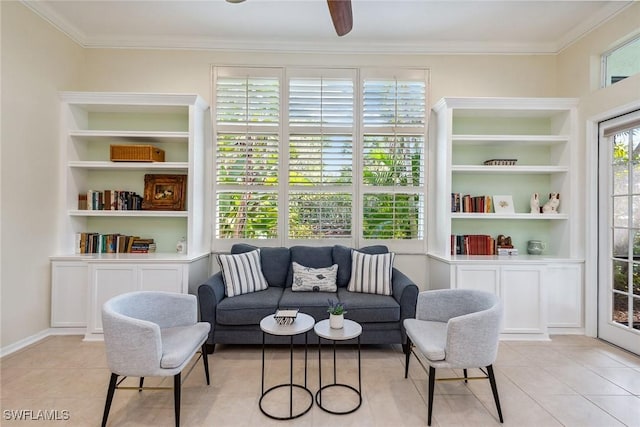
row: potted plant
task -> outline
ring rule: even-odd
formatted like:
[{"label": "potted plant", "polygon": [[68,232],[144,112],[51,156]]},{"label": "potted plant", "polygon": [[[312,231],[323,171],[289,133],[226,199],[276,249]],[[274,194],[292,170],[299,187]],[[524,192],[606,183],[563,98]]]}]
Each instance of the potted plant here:
[{"label": "potted plant", "polygon": [[330,327],[334,329],[339,329],[343,328],[344,324],[344,314],[347,313],[344,304],[330,299],[329,298],[327,311],[330,315]]}]

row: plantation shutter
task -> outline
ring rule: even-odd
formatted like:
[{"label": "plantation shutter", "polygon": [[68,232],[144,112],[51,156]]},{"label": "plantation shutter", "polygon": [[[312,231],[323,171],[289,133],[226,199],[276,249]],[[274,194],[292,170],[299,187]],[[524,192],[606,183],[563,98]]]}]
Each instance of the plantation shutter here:
[{"label": "plantation shutter", "polygon": [[362,213],[363,239],[424,239],[425,147],[426,123],[426,79],[423,71],[411,73],[408,69],[407,75],[396,75],[392,77],[378,76],[364,76],[362,83],[363,98],[362,117],[362,174],[363,186]]},{"label": "plantation shutter", "polygon": [[216,109],[215,113],[216,125],[215,177],[216,193],[216,238],[276,238],[278,228],[278,181],[280,133],[280,91],[281,71],[276,69],[231,69],[221,68],[216,70],[218,75],[215,84]]},{"label": "plantation shutter", "polygon": [[306,70],[291,70],[288,88],[288,127],[289,133],[288,182],[289,230],[288,235],[290,239],[327,238],[350,238],[352,233],[353,207],[353,147],[354,125],[354,85],[355,75],[353,70],[324,70],[320,75]]}]

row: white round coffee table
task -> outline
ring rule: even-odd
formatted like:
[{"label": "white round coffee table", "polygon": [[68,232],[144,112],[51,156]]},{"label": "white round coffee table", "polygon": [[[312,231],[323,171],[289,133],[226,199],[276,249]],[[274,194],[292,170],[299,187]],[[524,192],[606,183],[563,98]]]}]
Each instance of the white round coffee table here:
[{"label": "white round coffee table", "polygon": [[[259,406],[262,413],[271,418],[279,420],[290,420],[301,416],[310,410],[313,405],[313,394],[307,387],[307,332],[313,329],[315,322],[314,318],[304,313],[298,313],[294,322],[289,325],[279,325],[274,318],[274,315],[270,315],[263,318],[260,323],[260,327],[263,333],[262,348],[262,374],[261,397],[259,402]],[[278,336],[290,336],[290,369],[289,382],[276,385],[265,391],[265,338],[266,334]],[[267,412],[263,407],[263,400],[270,392],[283,387],[289,387],[289,416],[278,416]],[[305,335],[304,385],[294,384],[293,371],[293,337],[304,333]],[[293,391],[294,387],[306,391],[310,398],[310,402],[308,406],[294,415],[293,410]]]},{"label": "white round coffee table", "polygon": [[[360,324],[354,321],[348,319],[344,319],[344,327],[339,329],[334,329],[330,327],[330,321],[326,319],[315,324],[314,331],[319,338],[318,348],[319,366],[319,388],[315,396],[316,402],[320,408],[327,412],[340,415],[352,413],[360,407],[362,403],[362,397],[361,390],[362,386],[361,373],[361,362],[360,339],[362,332],[362,328]],[[358,388],[337,381],[336,366],[336,341],[344,341],[349,340],[357,338],[358,348]],[[333,410],[328,408],[322,404],[322,391],[333,387],[340,387],[352,390],[357,394],[358,402],[356,406],[351,409],[345,411]],[[322,383],[322,339],[333,341],[333,382],[323,386]]]}]

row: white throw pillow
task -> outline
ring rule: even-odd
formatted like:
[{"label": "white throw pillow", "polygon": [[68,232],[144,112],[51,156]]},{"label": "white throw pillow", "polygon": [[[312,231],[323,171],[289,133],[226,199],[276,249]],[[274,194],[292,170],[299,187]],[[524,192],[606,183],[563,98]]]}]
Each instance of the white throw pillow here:
[{"label": "white throw pillow", "polygon": [[268,288],[268,284],[261,270],[260,249],[240,254],[226,255],[218,255],[218,262],[221,268],[223,280],[225,285],[225,293],[227,297],[231,297],[252,292],[264,290]]},{"label": "white throw pillow", "polygon": [[293,270],[293,276],[292,291],[304,291],[327,292],[337,292],[337,287],[336,283],[338,268],[338,264],[335,264],[330,267],[322,268],[312,268],[301,265],[295,262],[292,262]]},{"label": "white throw pillow", "polygon": [[384,295],[392,295],[392,290],[391,282],[393,265],[395,254],[391,252],[382,254],[366,254],[352,249],[352,266],[351,277],[348,286],[348,291],[353,292],[370,293]]}]

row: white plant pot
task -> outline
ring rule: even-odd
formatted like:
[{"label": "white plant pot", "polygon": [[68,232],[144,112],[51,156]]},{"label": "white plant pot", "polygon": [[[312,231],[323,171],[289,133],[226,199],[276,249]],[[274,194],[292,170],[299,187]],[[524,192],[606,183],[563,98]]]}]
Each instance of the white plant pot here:
[{"label": "white plant pot", "polygon": [[342,329],[344,326],[344,315],[342,314],[338,315],[330,314],[330,328],[337,329]]}]

